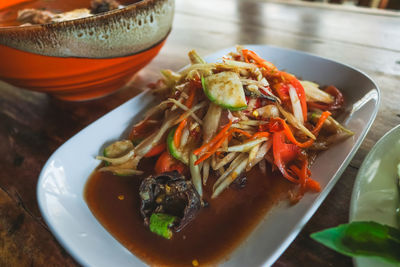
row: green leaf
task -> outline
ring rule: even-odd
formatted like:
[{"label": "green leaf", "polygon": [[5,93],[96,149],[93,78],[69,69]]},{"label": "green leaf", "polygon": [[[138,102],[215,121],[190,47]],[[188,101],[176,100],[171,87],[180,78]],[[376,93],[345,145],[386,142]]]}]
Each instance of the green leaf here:
[{"label": "green leaf", "polygon": [[170,228],[173,224],[176,221],[177,217],[166,214],[160,213],[153,213],[150,218],[150,223],[149,227],[151,232],[155,233],[167,239],[171,238],[173,234]]},{"label": "green leaf", "polygon": [[345,255],[353,257],[359,256],[378,257],[392,263],[400,264],[400,232],[398,229],[385,225],[374,222],[352,222],[352,223],[340,225],[337,227],[331,228],[311,234],[311,238],[336,251]]}]

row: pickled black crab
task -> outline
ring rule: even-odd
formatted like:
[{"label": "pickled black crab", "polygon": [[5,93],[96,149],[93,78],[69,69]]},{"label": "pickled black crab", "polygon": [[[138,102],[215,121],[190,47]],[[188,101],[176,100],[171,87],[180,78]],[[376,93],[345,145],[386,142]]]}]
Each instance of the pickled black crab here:
[{"label": "pickled black crab", "polygon": [[176,171],[163,173],[158,175],[151,175],[143,180],[139,189],[141,201],[141,213],[144,219],[144,224],[149,227],[151,231],[168,239],[172,238],[172,231],[178,232],[184,228],[188,223],[194,219],[201,206],[201,199],[191,181],[185,179],[185,177]]}]

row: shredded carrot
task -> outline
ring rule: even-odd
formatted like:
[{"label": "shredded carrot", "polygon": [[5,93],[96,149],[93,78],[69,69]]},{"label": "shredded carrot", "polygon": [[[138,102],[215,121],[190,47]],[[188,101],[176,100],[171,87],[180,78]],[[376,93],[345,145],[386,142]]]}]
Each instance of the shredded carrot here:
[{"label": "shredded carrot", "polygon": [[187,119],[183,119],[185,120],[182,120],[176,129],[174,135],[174,143],[175,147],[179,148],[180,147],[180,143],[183,130],[187,123]]},{"label": "shredded carrot", "polygon": [[245,60],[248,64],[250,61],[250,59],[252,59],[261,67],[265,68],[271,74],[278,74],[279,72],[277,68],[271,63],[262,58],[253,51],[246,49],[242,49],[242,53]]},{"label": "shredded carrot", "polygon": [[250,137],[253,136],[249,133],[241,129],[235,128],[234,128],[230,130],[230,134],[232,134],[236,132],[237,133],[239,133],[246,136],[246,137]]},{"label": "shredded carrot", "polygon": [[289,168],[298,176],[299,180],[299,183],[300,187],[297,193],[291,200],[292,203],[297,203],[304,195],[306,191],[307,172],[307,165],[304,169],[304,163],[302,167],[300,170],[297,166],[293,165]]},{"label": "shredded carrot", "polygon": [[305,186],[306,185],[306,181],[309,177],[308,176],[307,170],[308,172],[308,160],[306,159],[304,160],[303,161],[302,166],[299,174],[300,174],[299,178],[301,182],[299,182],[303,185],[301,186]]},{"label": "shredded carrot", "polygon": [[[196,165],[213,155],[215,153],[219,153],[218,148],[220,148],[223,142],[228,138],[229,140],[232,138],[232,134],[235,132],[242,134],[248,137],[252,137],[253,136],[249,133],[243,130],[236,128],[234,128],[228,131],[227,133],[225,130],[225,135],[222,136],[219,140],[217,139],[215,144],[213,143],[214,144],[210,147],[209,147],[208,151],[204,152],[204,156],[203,154],[195,163],[195,165]],[[194,151],[195,156],[196,155],[200,154],[195,154],[198,151]],[[215,138],[208,143],[210,144]],[[225,125],[224,129],[226,127]],[[221,130],[220,134],[222,132]]]},{"label": "shredded carrot", "polygon": [[308,168],[308,161],[304,159],[301,170],[296,166],[295,165],[291,166],[291,169],[299,178],[301,186],[299,194],[299,196],[297,197],[301,198],[307,190],[315,191],[316,192],[320,192],[321,190],[320,184],[316,181],[311,178],[310,176],[310,172]]},{"label": "shredded carrot", "polygon": [[185,104],[188,108],[191,108],[193,104],[196,91],[195,89],[192,89],[188,98]]},{"label": "shredded carrot", "polygon": [[245,62],[250,63],[249,56],[247,55],[251,52],[247,49],[242,49],[242,52]]},{"label": "shredded carrot", "polygon": [[[182,134],[183,130],[187,123],[187,118],[183,120],[182,120],[179,125],[175,131],[174,138],[174,143],[175,147],[179,148]],[[197,90],[193,89],[190,92],[190,94],[185,104],[186,107],[191,108],[193,104],[196,91]],[[183,114],[182,116],[179,118],[182,118]]]},{"label": "shredded carrot", "polygon": [[270,133],[268,132],[258,132],[254,134],[250,137],[250,140],[252,140],[262,137],[268,137],[266,138],[270,137]]},{"label": "shredded carrot", "polygon": [[291,200],[294,203],[298,202],[304,195],[306,191],[306,187],[305,187],[307,179],[307,177],[303,175],[303,168],[301,169],[294,165],[293,164],[290,168],[293,172],[293,173],[297,175],[299,179],[299,185],[300,187],[297,193]]},{"label": "shredded carrot", "polygon": [[[229,141],[232,137],[232,134],[236,132],[244,135],[248,137],[252,137],[253,136],[249,133],[243,130],[236,128],[231,129],[227,131],[229,129],[228,125],[232,123],[233,122],[230,122],[207,144],[204,145],[198,149],[193,152],[196,155],[200,154],[200,149],[201,149],[206,145],[208,145],[208,150],[204,152],[202,156],[195,162],[195,166],[196,165],[210,157],[215,153],[220,153],[216,150],[221,147],[222,144],[228,137]],[[223,135],[220,134],[223,133]]]},{"label": "shredded carrot", "polygon": [[228,131],[232,124],[232,121],[228,121],[230,122],[226,124],[216,136],[207,143],[203,145],[197,149],[193,151],[193,154],[196,155],[202,154],[206,152],[216,143],[222,138],[223,138],[226,132]]},{"label": "shredded carrot", "polygon": [[308,179],[307,179],[306,183],[306,187],[311,190],[315,192],[319,192],[321,191],[321,187],[319,183],[316,181],[310,178]]},{"label": "shredded carrot", "polygon": [[225,135],[216,142],[209,150],[210,151],[205,152],[194,164],[194,165],[198,165],[198,164],[212,156],[215,152],[216,153],[218,148],[221,147],[222,143],[228,138],[229,134],[230,133],[225,133]]},{"label": "shredded carrot", "polygon": [[318,134],[327,118],[332,114],[328,111],[326,111],[322,113],[319,119],[319,120],[316,125],[312,131],[313,134],[316,135]]},{"label": "shredded carrot", "polygon": [[303,192],[303,193],[305,192],[304,188],[306,183],[307,176],[304,176],[302,171],[304,170],[299,168],[295,165],[293,165],[289,167],[297,177],[298,175],[298,182],[301,187],[301,189]]},{"label": "shredded carrot", "polygon": [[274,118],[274,119],[279,121],[282,124],[283,130],[287,138],[294,144],[302,148],[306,148],[312,145],[314,141],[313,139],[309,139],[309,140],[303,143],[297,141],[292,132],[290,128],[283,119],[279,118]]},{"label": "shredded carrot", "polygon": [[[279,121],[280,121],[284,129],[284,132],[287,138],[294,144],[302,148],[306,148],[311,146],[314,142],[314,140],[310,139],[302,143],[296,140],[290,128],[283,119],[279,118],[274,118]],[[317,124],[313,130],[312,131],[313,134],[317,136],[322,127],[322,126],[325,121],[331,114],[329,111],[324,111],[326,112],[323,112]]]}]

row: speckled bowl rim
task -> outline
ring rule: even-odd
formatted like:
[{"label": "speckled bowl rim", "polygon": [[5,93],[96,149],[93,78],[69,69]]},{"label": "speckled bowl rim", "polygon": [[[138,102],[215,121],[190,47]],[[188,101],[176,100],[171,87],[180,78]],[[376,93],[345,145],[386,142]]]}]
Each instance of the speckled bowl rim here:
[{"label": "speckled bowl rim", "polygon": [[[106,17],[114,15],[117,13],[126,13],[130,10],[128,9],[134,6],[139,6],[144,5],[143,3],[151,2],[155,0],[140,0],[140,1],[127,5],[122,8],[120,8],[97,14],[88,17],[73,19],[59,22],[55,22],[33,25],[29,25],[23,26],[23,30],[24,29],[39,29],[43,26],[49,27],[57,27],[72,26],[77,23],[86,22],[94,20],[96,20],[100,17]],[[1,26],[0,24],[0,31],[5,30],[20,28],[22,28],[20,25],[10,26]]]}]

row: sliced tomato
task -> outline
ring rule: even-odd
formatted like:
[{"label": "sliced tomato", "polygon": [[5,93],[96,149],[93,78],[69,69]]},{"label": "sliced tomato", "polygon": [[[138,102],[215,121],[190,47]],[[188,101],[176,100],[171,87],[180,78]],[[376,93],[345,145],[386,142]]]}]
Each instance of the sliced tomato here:
[{"label": "sliced tomato", "polygon": [[299,180],[288,173],[286,169],[286,164],[288,159],[289,159],[293,160],[295,156],[299,155],[296,153],[294,148],[284,142],[285,138],[285,135],[283,131],[278,131],[280,132],[275,132],[273,135],[273,143],[272,147],[273,149],[274,163],[278,168],[281,172],[284,177],[290,181],[294,183],[299,183]]},{"label": "sliced tomato", "polygon": [[185,166],[184,164],[172,157],[168,151],[164,151],[160,156],[157,161],[155,166],[155,170],[157,174],[168,172],[175,170],[182,174],[184,172]]},{"label": "sliced tomato", "polygon": [[264,124],[264,126],[266,129],[266,131],[275,132],[279,132],[284,130],[284,129],[282,125],[279,121],[273,118],[271,118],[269,123],[268,124]]},{"label": "sliced tomato", "polygon": [[150,134],[148,133],[151,133],[155,131],[159,126],[159,124],[155,123],[149,123],[147,120],[133,126],[129,134],[128,138],[135,143],[141,143],[139,142]]},{"label": "sliced tomato", "polygon": [[280,148],[280,152],[281,161],[285,164],[286,164],[296,159],[299,155],[301,151],[299,147],[294,144],[289,144],[283,143],[281,147]]},{"label": "sliced tomato", "polygon": [[160,154],[164,151],[166,150],[166,146],[165,142],[163,142],[158,145],[154,146],[151,150],[144,155],[145,158],[152,157]]}]

